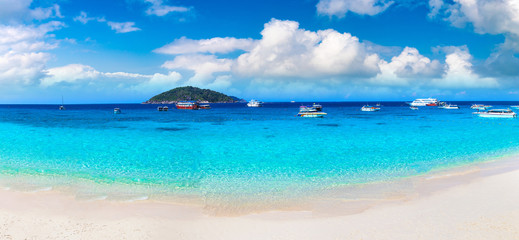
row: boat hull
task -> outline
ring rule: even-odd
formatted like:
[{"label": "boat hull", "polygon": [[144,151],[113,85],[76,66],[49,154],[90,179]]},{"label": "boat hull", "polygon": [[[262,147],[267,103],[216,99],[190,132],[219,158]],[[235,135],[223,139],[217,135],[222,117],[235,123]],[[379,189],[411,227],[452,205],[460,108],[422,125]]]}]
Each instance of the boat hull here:
[{"label": "boat hull", "polygon": [[299,117],[314,118],[321,118],[325,116],[326,115],[328,114],[321,112],[317,112],[319,113],[299,113],[298,115]]}]

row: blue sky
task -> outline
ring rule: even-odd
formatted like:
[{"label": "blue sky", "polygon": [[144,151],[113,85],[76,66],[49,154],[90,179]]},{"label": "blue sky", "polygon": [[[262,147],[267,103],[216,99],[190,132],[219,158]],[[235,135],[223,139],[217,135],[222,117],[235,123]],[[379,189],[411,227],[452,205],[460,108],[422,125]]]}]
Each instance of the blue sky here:
[{"label": "blue sky", "polygon": [[445,100],[517,100],[519,96],[519,3],[514,0],[432,0],[426,1],[404,0],[264,0],[260,1],[216,0],[73,0],[0,0],[0,103],[59,103],[62,95],[68,103],[97,103],[142,102],[156,94],[176,87],[189,85],[211,89],[247,99],[256,98],[265,101],[307,100],[312,101],[383,101],[387,100],[406,101],[421,97],[435,97]]}]

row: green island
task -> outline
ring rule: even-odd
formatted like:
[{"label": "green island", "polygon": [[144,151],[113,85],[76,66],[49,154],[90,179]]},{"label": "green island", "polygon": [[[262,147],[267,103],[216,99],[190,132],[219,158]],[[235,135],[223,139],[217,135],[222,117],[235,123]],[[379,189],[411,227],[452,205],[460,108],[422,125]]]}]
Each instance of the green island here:
[{"label": "green island", "polygon": [[175,103],[181,101],[195,101],[211,103],[226,103],[243,102],[244,100],[236,97],[225,95],[225,94],[208,89],[203,89],[195,87],[189,86],[181,87],[175,88],[165,92],[159,94],[142,103],[145,104],[156,104]]}]

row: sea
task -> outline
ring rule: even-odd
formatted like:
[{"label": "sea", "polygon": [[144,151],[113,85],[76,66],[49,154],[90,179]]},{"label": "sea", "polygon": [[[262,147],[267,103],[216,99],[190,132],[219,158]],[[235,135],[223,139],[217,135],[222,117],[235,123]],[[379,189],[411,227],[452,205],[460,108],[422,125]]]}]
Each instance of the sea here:
[{"label": "sea", "polygon": [[[479,102],[451,102],[460,106],[459,110],[439,109],[435,107],[423,107],[412,111],[405,102],[380,102],[381,110],[376,112],[361,112],[361,107],[366,104],[375,105],[375,102],[320,102],[327,115],[323,118],[301,118],[296,116],[301,105],[311,105],[311,102],[268,102],[259,108],[248,108],[245,103],[212,104],[209,110],[178,110],[171,104],[168,112],[158,112],[155,104],[93,104],[65,105],[66,110],[58,111],[58,105],[0,105],[0,186],[15,191],[35,192],[52,190],[62,192],[83,200],[120,201],[164,201],[200,205],[208,209],[229,209],[259,205],[268,208],[306,199],[319,197],[323,192],[346,186],[386,182],[427,174],[433,171],[452,168],[490,161],[498,161],[503,157],[519,153],[519,119],[494,119],[477,117],[469,106],[474,103],[488,104],[496,108],[507,108],[519,102]],[[113,112],[115,107],[122,109],[120,115]]]}]

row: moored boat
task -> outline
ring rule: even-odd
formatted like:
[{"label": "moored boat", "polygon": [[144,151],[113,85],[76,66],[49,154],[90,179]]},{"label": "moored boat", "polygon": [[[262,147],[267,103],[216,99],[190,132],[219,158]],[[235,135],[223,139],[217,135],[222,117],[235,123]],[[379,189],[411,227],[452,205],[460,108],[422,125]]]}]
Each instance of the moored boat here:
[{"label": "moored boat", "polygon": [[114,114],[120,114],[121,113],[121,109],[119,108],[114,108]]},{"label": "moored boat", "polygon": [[248,102],[247,105],[249,107],[262,107],[262,102],[258,101],[254,99],[250,99],[252,100]]},{"label": "moored boat", "polygon": [[370,112],[379,111],[380,109],[380,108],[367,105],[364,105],[361,109],[361,111],[365,111]]},{"label": "moored boat", "polygon": [[203,105],[199,105],[199,109],[211,109],[210,105],[208,104],[201,104]]},{"label": "moored boat", "polygon": [[441,106],[437,107],[439,108],[444,109],[459,109],[459,106],[451,104],[446,104]]},{"label": "moored boat", "polygon": [[488,109],[492,107],[493,106],[488,105],[478,104],[473,104],[472,106],[471,104],[471,109],[481,110],[483,111]]},{"label": "moored boat", "polygon": [[300,117],[304,117],[321,118],[328,114],[327,113],[320,111],[319,111],[313,107],[301,106],[300,109],[299,113],[296,115]]},{"label": "moored boat", "polygon": [[491,109],[491,110],[480,112],[475,112],[472,114],[476,114],[481,117],[494,118],[514,118],[516,117],[516,113],[509,109]]},{"label": "moored boat", "polygon": [[181,101],[176,103],[176,107],[177,109],[192,110],[198,110],[199,108],[199,106],[197,102],[189,101]]},{"label": "moored boat", "polygon": [[423,99],[415,99],[413,102],[409,103],[412,106],[437,106],[439,102],[437,99],[433,98],[425,98]]},{"label": "moored boat", "polygon": [[417,110],[420,108],[413,106],[411,106],[410,109],[413,110]]}]

